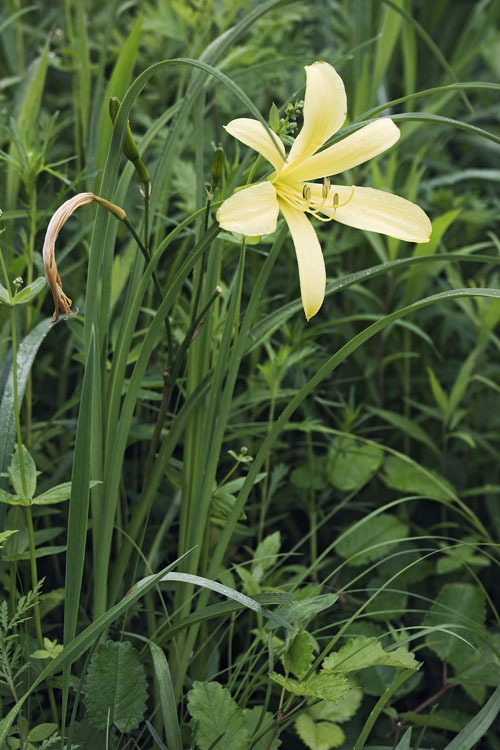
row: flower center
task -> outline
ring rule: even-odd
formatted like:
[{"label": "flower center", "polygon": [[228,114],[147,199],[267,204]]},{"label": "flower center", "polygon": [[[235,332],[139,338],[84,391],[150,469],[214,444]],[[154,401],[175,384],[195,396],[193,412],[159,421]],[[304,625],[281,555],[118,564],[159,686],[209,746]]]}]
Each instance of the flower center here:
[{"label": "flower center", "polygon": [[[332,194],[330,178],[325,177],[321,189],[321,200],[313,196],[311,186],[307,184],[297,183],[297,185],[292,185],[276,180],[274,186],[279,196],[290,205],[299,211],[313,215],[321,221],[328,222],[334,219],[337,209],[347,205],[352,199],[354,192],[354,185],[351,189],[351,194],[345,202],[339,204],[339,195],[337,191]],[[302,184],[302,192],[298,189]],[[322,217],[320,213],[324,214]]]}]

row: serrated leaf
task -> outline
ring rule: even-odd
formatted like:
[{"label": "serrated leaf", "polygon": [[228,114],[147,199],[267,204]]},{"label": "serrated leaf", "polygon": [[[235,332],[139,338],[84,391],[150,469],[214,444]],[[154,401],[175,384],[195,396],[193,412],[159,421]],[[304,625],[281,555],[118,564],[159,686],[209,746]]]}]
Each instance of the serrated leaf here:
[{"label": "serrated leaf", "polygon": [[4,541],[5,543],[9,538],[11,536],[17,533],[18,530],[14,529],[10,529],[12,530],[8,530],[1,532],[0,533],[0,549],[2,549],[4,545]]},{"label": "serrated leaf", "polygon": [[345,737],[344,733],[340,727],[331,723],[321,721],[317,723],[308,712],[303,712],[295,721],[294,726],[300,738],[310,750],[330,750],[343,744]]},{"label": "serrated leaf", "polygon": [[322,701],[308,709],[308,713],[317,721],[328,721],[337,723],[341,723],[350,720],[358,710],[361,704],[363,696],[363,691],[355,685],[351,685],[349,690],[340,701],[334,703],[327,701]]},{"label": "serrated leaf", "polygon": [[[226,747],[230,741],[233,750],[248,750],[250,746],[250,734],[245,720],[243,711],[234,700],[226,688],[215,682],[195,682],[193,687],[188,694],[188,709],[196,728],[196,743],[200,750],[209,750],[213,747]],[[219,744],[215,744],[218,740]]]},{"label": "serrated leaf", "polygon": [[[266,711],[262,719],[262,708],[256,707],[249,710],[244,710],[244,718],[248,729],[252,744],[251,746],[252,750],[278,750],[282,745],[280,738],[274,738],[271,745],[268,746],[275,728],[274,717],[270,712]],[[259,738],[256,742],[254,736]]]},{"label": "serrated leaf", "polygon": [[86,710],[86,716],[92,726],[98,729],[105,729],[108,724],[108,718],[122,732],[128,732],[138,727],[144,716],[147,696],[145,672],[137,650],[129,643],[108,641],[107,643],[99,646],[90,663],[84,685],[84,699]]},{"label": "serrated leaf", "polygon": [[381,466],[384,454],[383,450],[376,443],[368,443],[358,444],[354,438],[338,438],[334,443],[329,456],[327,469],[329,480],[334,487],[343,491],[352,491],[360,489],[372,478]]},{"label": "serrated leaf", "polygon": [[350,640],[336,652],[329,655],[322,663],[322,669],[334,672],[347,673],[378,665],[393,666],[408,669],[417,669],[418,665],[412,653],[401,647],[389,652],[385,651],[379,641],[375,638],[368,638],[361,636]]},{"label": "serrated leaf", "polygon": [[319,699],[335,702],[340,701],[350,688],[350,683],[343,675],[322,673],[314,675],[306,681],[302,682],[286,677],[275,672],[271,672],[269,676],[272,680],[289,692],[299,696],[321,698]]},{"label": "serrated leaf", "polygon": [[19,446],[17,444],[9,469],[9,476],[16,494],[21,497],[27,496],[31,499],[34,495],[36,490],[36,481],[37,473],[35,463],[30,453],[24,445],[22,447],[22,453],[24,469],[24,473],[26,484],[26,493],[23,487],[20,460]]},{"label": "serrated leaf", "polygon": [[387,555],[390,549],[408,536],[408,526],[394,515],[387,513],[382,513],[356,526],[341,539],[337,545],[337,551],[343,558],[348,559],[350,566],[360,566]]},{"label": "serrated leaf", "polygon": [[251,571],[254,578],[257,582],[261,581],[265,572],[275,564],[281,545],[281,539],[280,532],[277,531],[263,539],[257,547],[251,565]]},{"label": "serrated leaf", "polygon": [[301,629],[291,640],[284,657],[283,662],[286,672],[291,672],[300,679],[308,672],[312,663],[314,652],[317,648],[316,640],[305,630]]}]

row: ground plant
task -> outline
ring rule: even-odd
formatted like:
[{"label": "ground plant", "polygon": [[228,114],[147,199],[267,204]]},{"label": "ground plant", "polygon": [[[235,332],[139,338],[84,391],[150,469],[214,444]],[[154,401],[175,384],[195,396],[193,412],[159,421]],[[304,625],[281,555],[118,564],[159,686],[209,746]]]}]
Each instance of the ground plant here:
[{"label": "ground plant", "polygon": [[500,166],[500,4],[494,0],[63,0],[4,0],[0,13],[0,750],[133,750],[500,750],[500,334]]}]

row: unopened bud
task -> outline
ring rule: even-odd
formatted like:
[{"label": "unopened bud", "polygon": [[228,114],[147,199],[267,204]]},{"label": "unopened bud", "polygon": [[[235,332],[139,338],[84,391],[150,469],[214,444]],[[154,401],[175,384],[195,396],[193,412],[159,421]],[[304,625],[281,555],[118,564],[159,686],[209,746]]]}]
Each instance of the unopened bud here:
[{"label": "unopened bud", "polygon": [[223,175],[224,169],[225,157],[225,153],[222,147],[219,145],[215,150],[212,160],[211,171],[211,191],[215,190],[219,185]]},{"label": "unopened bud", "polygon": [[[134,165],[137,174],[140,180],[145,184],[150,182],[150,176],[148,171],[141,159],[138,149],[133,137],[130,126],[129,121],[127,121],[126,134],[123,149],[125,155]],[[111,97],[109,104],[109,112],[114,125],[120,105],[120,100],[116,97]]]}]

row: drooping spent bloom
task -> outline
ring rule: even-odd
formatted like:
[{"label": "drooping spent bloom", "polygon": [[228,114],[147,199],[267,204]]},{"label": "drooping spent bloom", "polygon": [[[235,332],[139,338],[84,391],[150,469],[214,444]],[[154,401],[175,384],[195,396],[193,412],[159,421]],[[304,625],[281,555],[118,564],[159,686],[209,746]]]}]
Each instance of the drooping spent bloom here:
[{"label": "drooping spent bloom", "polygon": [[62,227],[77,208],[91,203],[95,201],[104,207],[122,221],[127,217],[125,211],[114,204],[90,192],[84,192],[74,196],[61,205],[53,215],[49,223],[46,233],[43,248],[43,258],[45,275],[53,294],[55,309],[51,323],[58,321],[60,309],[64,314],[74,314],[71,308],[72,300],[64,293],[55,258],[55,242]]},{"label": "drooping spent bloom", "polygon": [[[235,119],[225,126],[227,132],[266,158],[275,170],[265,181],[240,189],[222,204],[217,213],[217,220],[223,229],[249,236],[257,236],[273,233],[280,210],[292,234],[297,258],[302,301],[306,318],[310,319],[321,307],[325,294],[326,274],[322,251],[315,231],[306,214],[325,222],[332,220],[357,228],[381,233],[410,242],[424,243],[429,241],[432,227],[429,219],[420,207],[398,196],[372,188],[331,184],[330,177],[367,161],[394,145],[399,138],[401,132],[390,118],[381,118],[371,122],[342,140],[319,152],[319,148],[344,125],[347,109],[346,93],[342,80],[333,67],[325,61],[306,66],[306,86],[303,115],[303,125],[287,156],[283,142],[277,134],[272,134],[257,120],[246,118]],[[319,184],[310,181],[323,178]]]}]

